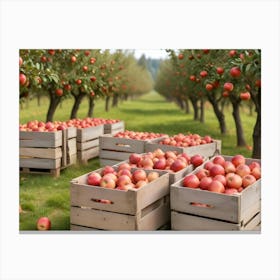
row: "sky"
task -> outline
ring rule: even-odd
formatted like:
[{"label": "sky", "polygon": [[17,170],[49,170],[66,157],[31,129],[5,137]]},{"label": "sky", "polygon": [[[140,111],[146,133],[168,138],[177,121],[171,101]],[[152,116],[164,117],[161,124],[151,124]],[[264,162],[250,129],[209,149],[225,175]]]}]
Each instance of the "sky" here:
[{"label": "sky", "polygon": [[140,58],[142,54],[145,54],[146,58],[153,58],[158,59],[163,58],[161,59],[167,58],[167,54],[165,50],[166,49],[135,49],[134,54],[135,52],[135,56],[138,60]]}]

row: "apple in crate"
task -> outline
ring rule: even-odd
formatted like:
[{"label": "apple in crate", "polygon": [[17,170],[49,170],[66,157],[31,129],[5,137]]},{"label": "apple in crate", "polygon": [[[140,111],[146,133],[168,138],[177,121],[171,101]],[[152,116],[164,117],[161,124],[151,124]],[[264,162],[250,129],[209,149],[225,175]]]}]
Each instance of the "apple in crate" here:
[{"label": "apple in crate", "polygon": [[102,178],[100,174],[96,172],[93,172],[89,174],[87,180],[87,184],[95,186],[99,186],[100,184],[101,178]]},{"label": "apple in crate", "polygon": [[40,217],[37,222],[37,228],[38,230],[43,231],[51,229],[51,222],[49,218],[47,217]]},{"label": "apple in crate", "polygon": [[190,163],[196,167],[200,166],[203,162],[204,160],[202,156],[200,155],[195,155],[190,158]]},{"label": "apple in crate", "polygon": [[102,177],[101,181],[100,182],[100,186],[105,188],[114,189],[116,185],[116,184],[115,180],[109,177],[104,177],[106,176]]},{"label": "apple in crate", "polygon": [[208,190],[212,192],[223,193],[225,192],[225,188],[223,184],[219,181],[217,180],[213,180],[208,187]]},{"label": "apple in crate", "polygon": [[183,179],[183,186],[185,187],[194,188],[198,188],[200,184],[200,182],[196,175],[195,174],[191,174],[187,176]]},{"label": "apple in crate", "polygon": [[230,188],[234,188],[238,190],[241,186],[242,188],[242,178],[238,175],[234,173],[228,173],[226,176],[227,183],[227,187]]},{"label": "apple in crate", "polygon": [[129,162],[132,164],[138,164],[141,160],[142,158],[140,154],[132,153],[129,157]]},{"label": "apple in crate", "polygon": [[113,167],[111,166],[105,166],[102,170],[101,175],[104,176],[106,174],[111,173],[115,173],[115,171]]},{"label": "apple in crate", "polygon": [[180,170],[184,169],[187,165],[187,163],[180,159],[176,159],[171,165],[170,168],[172,171],[177,172]]},{"label": "apple in crate", "polygon": [[242,179],[242,187],[245,188],[251,185],[256,182],[256,179],[253,175],[249,174],[247,175],[245,175]]},{"label": "apple in crate", "polygon": [[156,180],[158,177],[159,179],[159,173],[157,172],[150,172],[147,177],[149,183],[150,182]]},{"label": "apple in crate", "polygon": [[236,171],[235,173],[242,177],[243,177],[250,174],[251,172],[250,167],[248,165],[244,164],[241,164],[236,167]]},{"label": "apple in crate", "polygon": [[147,179],[147,175],[145,171],[140,169],[139,170],[135,170],[132,174],[133,181],[136,183],[139,181],[142,181],[140,180],[145,181]]},{"label": "apple in crate", "polygon": [[231,160],[231,161],[235,166],[236,167],[241,164],[245,164],[245,157],[242,155],[235,155]]}]

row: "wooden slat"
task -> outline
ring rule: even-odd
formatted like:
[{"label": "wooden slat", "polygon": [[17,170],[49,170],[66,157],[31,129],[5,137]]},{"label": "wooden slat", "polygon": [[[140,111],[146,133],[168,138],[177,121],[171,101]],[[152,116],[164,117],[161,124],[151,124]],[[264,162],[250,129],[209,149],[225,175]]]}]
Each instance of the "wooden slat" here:
[{"label": "wooden slat", "polygon": [[253,231],[260,231],[260,228],[257,227],[260,225],[261,219],[261,214],[260,212],[258,213],[252,218],[251,219],[251,220],[244,225],[242,229],[244,230]]},{"label": "wooden slat", "polygon": [[[238,214],[240,207],[240,195],[230,195],[222,194],[201,190],[181,187],[175,184],[171,185],[170,195],[171,199],[171,209],[176,211],[214,218],[237,223],[241,222]],[[210,205],[212,207],[200,207],[192,205],[193,202],[202,203]]]},{"label": "wooden slat", "polygon": [[69,139],[67,142],[68,150],[68,155],[72,155],[77,153],[77,145],[76,138],[71,138],[73,139]]},{"label": "wooden slat", "polygon": [[70,230],[73,231],[99,231],[100,229],[93,228],[76,225],[72,224],[70,226]]},{"label": "wooden slat", "polygon": [[122,121],[112,124],[104,124],[104,134],[110,134],[114,135],[114,132],[118,131],[119,132],[123,132],[125,127],[124,121]]},{"label": "wooden slat", "polygon": [[25,158],[20,158],[19,162],[19,166],[22,167],[30,168],[47,169],[55,169],[60,167],[61,165],[61,159],[47,159],[29,158],[31,159]]},{"label": "wooden slat", "polygon": [[76,127],[69,127],[67,128],[68,132],[68,139],[75,138],[77,137],[77,131]]},{"label": "wooden slat", "polygon": [[29,147],[31,148],[20,148],[20,157],[40,158],[44,158],[53,159],[61,158],[62,154],[62,152],[60,147],[56,148],[33,148]]},{"label": "wooden slat", "polygon": [[91,148],[98,147],[99,145],[99,138],[91,140],[90,141],[82,142],[77,142],[77,149],[81,151],[82,150],[86,150]]},{"label": "wooden slat", "polygon": [[20,147],[39,147],[43,148],[44,147],[53,148],[58,147],[62,145],[62,133],[61,131],[51,132],[30,132],[20,131],[19,137],[20,139]]},{"label": "wooden slat", "polygon": [[84,226],[89,227],[108,230],[135,230],[135,216],[99,210],[93,209],[84,209],[76,207],[71,207],[70,212],[70,220],[71,224],[75,224]]},{"label": "wooden slat", "polygon": [[79,142],[83,142],[98,138],[99,136],[103,135],[104,131],[104,125],[98,125],[100,126],[91,127],[87,128],[77,129],[77,141]]},{"label": "wooden slat", "polygon": [[62,167],[67,165],[67,149],[68,133],[68,129],[66,129],[62,131],[62,152],[61,165]]},{"label": "wooden slat", "polygon": [[144,151],[144,147],[145,141],[141,140],[137,140],[129,139],[124,138],[112,137],[112,135],[102,135],[104,136],[100,136],[100,149],[102,150],[119,151],[131,153],[143,153]]},{"label": "wooden slat", "polygon": [[128,152],[125,152],[111,151],[100,149],[99,150],[99,154],[100,158],[106,159],[110,159],[119,161],[123,161],[129,159],[129,156],[132,154]]},{"label": "wooden slat", "polygon": [[99,157],[99,161],[100,165],[101,166],[103,167],[107,165],[112,166],[120,163],[120,161],[107,159],[103,159]]},{"label": "wooden slat", "polygon": [[98,157],[99,153],[99,147],[93,147],[95,148],[91,148],[87,150],[79,151],[77,152],[78,156],[78,158],[80,161],[87,160],[97,157]]}]

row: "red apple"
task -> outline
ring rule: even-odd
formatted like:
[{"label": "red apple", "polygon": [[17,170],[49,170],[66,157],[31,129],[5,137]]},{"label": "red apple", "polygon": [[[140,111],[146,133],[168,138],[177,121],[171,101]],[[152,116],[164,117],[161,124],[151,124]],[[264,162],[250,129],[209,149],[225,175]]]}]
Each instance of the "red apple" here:
[{"label": "red apple", "polygon": [[218,180],[213,180],[209,185],[208,187],[208,191],[220,193],[224,193],[225,192],[225,188],[223,184],[219,181]]},{"label": "red apple", "polygon": [[236,155],[232,157],[231,161],[235,166],[236,167],[241,164],[245,164],[245,157],[242,155]]},{"label": "red apple", "polygon": [[131,170],[131,165],[130,167],[129,163],[123,163],[118,166],[118,171],[122,170],[123,169]]},{"label": "red apple", "polygon": [[215,164],[214,164],[209,171],[210,172],[210,176],[213,177],[215,177],[217,175],[225,175],[225,171],[223,167],[221,165]]},{"label": "red apple", "polygon": [[22,73],[20,73],[19,78],[20,85],[24,85],[25,84],[27,80],[26,76]]},{"label": "red apple", "polygon": [[118,171],[117,174],[119,177],[123,175],[125,175],[129,177],[130,178],[132,178],[132,175],[130,170],[128,169],[122,169]]},{"label": "red apple", "polygon": [[101,178],[102,178],[100,174],[96,172],[93,172],[89,174],[87,180],[87,184],[95,186],[99,186],[100,184]]},{"label": "red apple", "polygon": [[143,157],[145,158],[142,158],[140,162],[139,161],[138,166],[142,167],[146,169],[152,169],[154,165],[154,163],[152,159],[148,157]]},{"label": "red apple", "polygon": [[176,152],[171,151],[167,151],[165,154],[166,159],[170,158],[175,160],[177,157],[178,156],[174,153]]},{"label": "red apple", "polygon": [[240,93],[240,99],[243,100],[250,100],[251,96],[252,95],[248,92],[244,92]]},{"label": "red apple", "polygon": [[140,170],[135,170],[132,174],[133,181],[137,183],[137,182],[143,180],[144,182],[147,178],[146,172],[144,170],[138,169]]},{"label": "red apple", "polygon": [[226,177],[223,175],[217,174],[219,175],[214,176],[213,179],[213,180],[217,180],[221,182],[225,187],[227,183]]},{"label": "red apple", "polygon": [[203,78],[207,76],[208,74],[208,72],[204,70],[200,72],[200,76]]},{"label": "red apple", "polygon": [[158,148],[159,149],[157,149],[153,152],[153,156],[158,158],[162,158],[166,155],[165,154],[162,150]]},{"label": "red apple", "polygon": [[216,70],[217,74],[222,75],[224,73],[224,69],[221,67],[217,67]]},{"label": "red apple", "polygon": [[245,175],[242,179],[242,187],[245,188],[251,185],[255,182],[256,182],[256,178],[252,175],[248,174],[250,175]]},{"label": "red apple", "polygon": [[239,67],[232,67],[230,70],[230,75],[235,78],[239,77],[241,75],[241,71]]},{"label": "red apple", "polygon": [[212,183],[213,179],[210,177],[204,177],[200,180],[200,184],[199,187],[204,190],[207,190],[209,185]]},{"label": "red apple", "polygon": [[160,176],[158,172],[150,172],[147,177],[149,183],[150,182],[156,180]]},{"label": "red apple", "polygon": [[226,175],[227,183],[227,187],[230,188],[234,188],[238,190],[242,185],[242,178],[238,175],[233,173],[229,173]]},{"label": "red apple", "polygon": [[257,180],[261,178],[261,168],[259,167],[254,167],[251,172],[251,176],[252,174],[256,179]]},{"label": "red apple", "polygon": [[210,170],[214,165],[215,164],[211,161],[209,161],[205,163],[204,168],[210,171]]},{"label": "red apple", "polygon": [[116,185],[116,182],[111,178],[106,177],[108,178],[101,177],[103,178],[100,181],[100,186],[105,188],[114,189]]},{"label": "red apple", "polygon": [[227,194],[231,195],[232,194],[237,194],[238,192],[238,190],[234,188],[226,188],[224,193]]},{"label": "red apple", "polygon": [[194,167],[196,167],[202,164],[204,160],[202,156],[200,155],[195,155],[191,157],[190,162]]},{"label": "red apple", "polygon": [[185,187],[194,188],[198,188],[200,184],[200,182],[196,175],[194,174],[189,174],[191,175],[187,175],[183,180],[183,186]]},{"label": "red apple", "polygon": [[154,163],[154,169],[157,169],[164,170],[166,166],[166,159],[164,158],[162,158],[160,159]]},{"label": "red apple", "polygon": [[111,166],[107,166],[109,165],[106,166],[102,169],[101,174],[103,176],[106,174],[111,173],[115,173],[115,171],[113,167]]},{"label": "red apple", "polygon": [[224,166],[225,172],[228,173],[235,173],[236,169],[234,164],[230,161],[225,161]]},{"label": "red apple", "polygon": [[261,167],[259,163],[255,161],[254,161],[250,163],[249,166],[251,171],[256,167],[260,168]]},{"label": "red apple", "polygon": [[47,217],[40,217],[37,221],[37,229],[41,231],[47,230],[51,229],[51,222],[49,218]]},{"label": "red apple", "polygon": [[244,164],[241,164],[236,167],[236,171],[235,173],[242,177],[243,177],[250,174],[251,171],[248,165]]},{"label": "red apple", "polygon": [[129,157],[129,162],[133,164],[138,164],[141,160],[142,158],[140,154],[132,153]]},{"label": "red apple", "polygon": [[140,180],[135,184],[135,188],[137,188],[137,189],[142,187],[146,185],[147,183],[147,181],[145,180]]},{"label": "red apple", "polygon": [[195,173],[195,174],[199,180],[200,180],[205,177],[208,177],[209,175],[209,170],[208,170],[204,168],[203,168],[199,170]]},{"label": "red apple", "polygon": [[207,91],[212,91],[213,89],[213,85],[209,83],[207,83],[205,87]]},{"label": "red apple", "polygon": [[177,159],[171,164],[170,168],[172,171],[177,172],[180,170],[184,169],[187,165],[186,163],[179,159]]},{"label": "red apple", "polygon": [[106,174],[101,178],[107,179],[111,179],[115,181],[116,183],[118,178],[115,174],[116,173],[108,173]]},{"label": "red apple", "polygon": [[117,180],[116,184],[118,187],[122,187],[123,186],[131,183],[131,180],[129,176],[125,175],[121,175]]},{"label": "red apple", "polygon": [[212,160],[214,164],[218,164],[224,167],[225,161],[224,157],[220,155],[216,156],[215,156],[213,160]]},{"label": "red apple", "polygon": [[234,88],[233,84],[229,82],[226,82],[223,87],[225,91],[230,91],[231,92]]}]

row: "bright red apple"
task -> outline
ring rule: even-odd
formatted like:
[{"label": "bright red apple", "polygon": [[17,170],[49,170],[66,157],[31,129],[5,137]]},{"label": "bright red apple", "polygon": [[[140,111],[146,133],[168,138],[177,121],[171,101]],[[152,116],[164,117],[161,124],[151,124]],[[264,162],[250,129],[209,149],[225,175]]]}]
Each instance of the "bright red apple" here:
[{"label": "bright red apple", "polygon": [[185,187],[194,188],[198,188],[200,184],[200,182],[196,175],[194,174],[189,174],[191,175],[187,175],[183,180],[183,186]]},{"label": "bright red apple", "polygon": [[242,177],[243,177],[250,174],[251,172],[250,167],[248,165],[244,164],[240,164],[236,167],[236,171],[235,173]]},{"label": "bright red apple", "polygon": [[95,186],[99,186],[100,184],[101,178],[102,178],[100,174],[96,172],[93,172],[89,174],[87,180],[87,184]]},{"label": "bright red apple", "polygon": [[51,229],[51,222],[49,218],[47,217],[40,217],[37,221],[37,229],[41,231],[43,231]]},{"label": "bright red apple", "polygon": [[221,165],[215,164],[214,164],[209,171],[210,172],[210,176],[213,177],[215,177],[217,175],[225,175],[225,171],[223,167]]},{"label": "bright red apple", "polygon": [[195,155],[190,158],[190,163],[195,167],[197,167],[201,165],[204,161],[203,157],[200,155]]},{"label": "bright red apple", "polygon": [[245,164],[245,160],[246,161],[244,156],[242,155],[236,155],[232,157],[231,161],[235,166],[236,167],[241,164]]},{"label": "bright red apple", "polygon": [[220,155],[216,156],[215,156],[212,161],[213,161],[214,164],[218,164],[224,167],[225,161],[224,157]]},{"label": "bright red apple", "polygon": [[227,183],[227,187],[230,188],[234,188],[238,190],[242,185],[242,178],[238,175],[233,173],[229,173],[226,175]]},{"label": "bright red apple", "polygon": [[208,191],[220,193],[224,193],[225,192],[225,188],[223,184],[219,181],[218,180],[213,180],[209,185],[208,187]]},{"label": "bright red apple", "polygon": [[200,181],[199,187],[204,190],[207,190],[210,184],[212,183],[213,179],[210,177],[203,177]]},{"label": "bright red apple", "polygon": [[251,185],[256,182],[256,178],[252,175],[248,174],[249,175],[245,175],[242,179],[242,187],[245,188]]},{"label": "bright red apple", "polygon": [[145,171],[141,169],[137,170],[135,170],[132,174],[133,181],[137,183],[137,182],[143,180],[144,182],[147,178],[147,175]]}]

